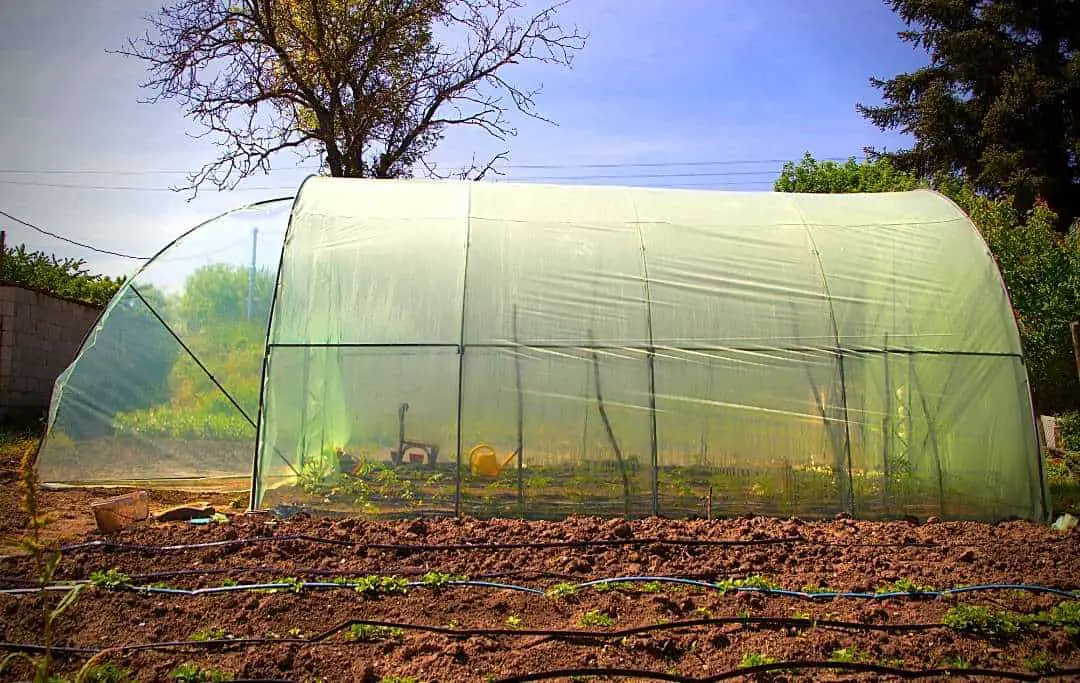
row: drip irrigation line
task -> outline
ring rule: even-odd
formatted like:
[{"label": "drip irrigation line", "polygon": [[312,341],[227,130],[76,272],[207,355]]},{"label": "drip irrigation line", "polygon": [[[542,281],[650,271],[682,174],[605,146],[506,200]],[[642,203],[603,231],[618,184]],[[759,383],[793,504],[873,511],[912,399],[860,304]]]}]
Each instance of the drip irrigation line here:
[{"label": "drip irrigation line", "polygon": [[[693,678],[671,673],[619,668],[579,668],[527,673],[499,679],[499,683],[522,683],[580,676],[617,676],[643,680],[660,680],[678,683],[708,683],[775,672],[809,669],[820,670],[838,670],[894,676],[909,680],[953,676],[976,676],[1003,680],[1034,681],[1080,675],[1080,669],[1065,669],[1036,674],[994,669],[970,668],[963,669],[941,668],[919,670],[858,662],[839,662],[819,660],[793,660],[739,668],[703,678]],[[328,642],[328,638],[355,624],[382,625],[389,627],[390,622],[379,622],[355,620],[340,625],[311,639],[293,638],[249,638],[197,641],[172,641],[126,645],[99,649],[56,646],[49,648],[53,655],[83,656],[99,654],[106,651],[118,653],[184,648],[223,649],[261,645],[343,645],[338,641]],[[457,635],[500,635],[529,636],[544,635],[541,631],[498,629],[459,630]],[[41,653],[46,649],[37,644],[0,642],[0,650]],[[585,632],[590,637],[623,638],[615,631],[603,633]],[[455,630],[441,627],[424,627],[428,632],[446,632]],[[552,637],[565,636],[573,632],[547,632]],[[865,629],[868,625],[852,621],[853,626]],[[365,641],[348,641],[352,644],[364,644]],[[272,679],[243,679],[252,682]],[[677,627],[669,624],[657,626]]]},{"label": "drip irrigation line", "polygon": [[598,539],[579,541],[555,541],[479,543],[422,544],[372,543],[326,538],[303,534],[271,535],[187,544],[165,545],[151,545],[101,540],[65,545],[59,549],[63,552],[98,548],[102,549],[150,552],[168,552],[286,541],[304,541],[319,545],[331,545],[343,547],[406,552],[469,551],[606,547],[615,547],[639,545],[663,545],[693,547],[739,547],[798,544],[834,548],[889,548],[936,549],[943,550],[976,547],[980,544],[890,543],[833,543],[796,536],[758,539],[718,539],[654,538]]},{"label": "drip irrigation line", "polygon": [[673,683],[713,683],[781,671],[793,671],[806,669],[823,670],[841,670],[856,673],[872,673],[912,680],[927,678],[958,677],[975,676],[1002,680],[1025,681],[1039,681],[1051,678],[1070,677],[1080,674],[1080,669],[1067,669],[1039,674],[993,669],[971,668],[965,669],[943,668],[919,670],[856,662],[833,662],[821,660],[794,660],[740,668],[707,677],[695,678],[672,673],[618,668],[588,668],[566,669],[515,675],[497,680],[493,683],[528,683],[535,681],[572,678],[577,676],[618,677],[642,680],[669,681]]},{"label": "drip irrigation line", "polygon": [[[569,585],[573,591],[604,585],[635,583],[665,583],[690,586],[727,593],[752,593],[769,596],[793,598],[810,601],[821,601],[837,599],[862,599],[877,600],[900,599],[932,599],[965,593],[1017,590],[1080,600],[1080,592],[1034,584],[982,584],[937,590],[891,591],[876,592],[854,591],[801,591],[758,586],[729,585],[701,580],[669,576],[623,576],[598,579]],[[162,595],[196,596],[235,592],[272,590],[298,592],[309,590],[362,589],[366,584],[356,581],[315,582],[273,582],[216,586],[190,589],[141,585],[121,584],[107,589],[125,592]],[[547,595],[547,589],[500,582],[470,579],[461,579],[435,584],[421,580],[403,583],[403,588],[472,587],[513,591],[542,596]],[[54,582],[43,587],[49,591],[66,591],[77,585],[93,583],[87,580]],[[31,595],[39,592],[42,587],[0,589],[0,595]]]}]

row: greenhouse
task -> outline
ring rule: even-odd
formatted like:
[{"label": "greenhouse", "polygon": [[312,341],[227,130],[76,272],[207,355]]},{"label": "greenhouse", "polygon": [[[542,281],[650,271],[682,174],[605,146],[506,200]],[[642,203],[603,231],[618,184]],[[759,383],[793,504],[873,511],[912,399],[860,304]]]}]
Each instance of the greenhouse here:
[{"label": "greenhouse", "polygon": [[581,514],[675,517],[753,513],[815,517],[843,512],[867,518],[933,515],[959,519],[1047,518],[1049,507],[1025,365],[1011,306],[992,257],[971,221],[952,202],[932,191],[854,195],[823,195],[463,182],[353,180],[318,177],[305,181],[295,197],[245,207],[198,226],[159,253],[114,298],[55,388],[47,436],[38,460],[41,480],[57,484],[162,486],[249,491],[252,510],[284,505],[379,516],[430,514],[544,518]]}]

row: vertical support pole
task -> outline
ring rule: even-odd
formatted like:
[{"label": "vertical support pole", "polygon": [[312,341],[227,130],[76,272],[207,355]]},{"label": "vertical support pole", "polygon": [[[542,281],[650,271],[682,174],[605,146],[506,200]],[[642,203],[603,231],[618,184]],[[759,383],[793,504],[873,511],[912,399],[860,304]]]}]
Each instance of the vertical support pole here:
[{"label": "vertical support pole", "polygon": [[882,450],[883,480],[881,489],[882,493],[882,506],[885,513],[889,513],[890,503],[891,471],[890,455],[892,415],[892,394],[889,361],[889,350],[888,333],[886,332],[884,338],[883,354],[884,366],[884,394],[885,398],[882,425],[882,437],[883,445]]},{"label": "vertical support pole", "polygon": [[844,426],[844,434],[847,476],[847,512],[854,516],[854,500],[851,444],[850,425],[847,394],[845,366],[844,360],[845,356],[843,349],[837,348],[841,389],[841,396]]},{"label": "vertical support pole", "polygon": [[471,190],[467,190],[469,206],[466,217],[462,280],[462,293],[461,310],[459,325],[459,336],[458,351],[459,357],[457,399],[456,432],[456,464],[454,513],[456,517],[460,517],[463,488],[462,475],[463,453],[463,431],[464,383],[466,340],[466,318],[468,287],[469,255],[471,240]]},{"label": "vertical support pole", "polygon": [[523,475],[523,445],[524,441],[523,424],[524,402],[521,363],[521,349],[519,345],[518,326],[518,308],[516,303],[513,308],[512,333],[513,334],[517,404],[517,482],[519,517],[524,518],[525,514]]},{"label": "vertical support pole", "polygon": [[254,228],[252,234],[252,242],[251,261],[249,273],[246,316],[249,323],[252,319],[253,315],[253,303],[256,273],[257,249],[257,242],[258,228]]},{"label": "vertical support pole", "polygon": [[6,255],[6,231],[0,231],[0,281],[3,281],[3,267]]},{"label": "vertical support pole", "polygon": [[642,259],[644,292],[646,308],[646,321],[648,337],[647,358],[650,432],[651,510],[652,516],[659,516],[658,485],[659,472],[658,453],[657,420],[655,371],[655,351],[651,302],[651,294],[643,232],[639,224],[638,233]]}]

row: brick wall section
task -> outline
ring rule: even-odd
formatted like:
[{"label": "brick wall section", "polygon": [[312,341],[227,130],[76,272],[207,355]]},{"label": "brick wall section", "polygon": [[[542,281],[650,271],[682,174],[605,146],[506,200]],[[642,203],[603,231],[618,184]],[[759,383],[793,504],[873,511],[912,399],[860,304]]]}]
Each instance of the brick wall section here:
[{"label": "brick wall section", "polygon": [[38,413],[44,414],[48,407],[55,380],[74,358],[85,336],[95,323],[100,313],[98,307],[59,298],[15,285],[0,285],[0,418]]}]

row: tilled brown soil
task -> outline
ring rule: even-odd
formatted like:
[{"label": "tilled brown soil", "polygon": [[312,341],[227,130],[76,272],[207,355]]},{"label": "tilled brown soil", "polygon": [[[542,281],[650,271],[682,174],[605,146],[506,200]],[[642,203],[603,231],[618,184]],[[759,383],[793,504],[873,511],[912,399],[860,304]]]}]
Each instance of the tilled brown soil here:
[{"label": "tilled brown soil", "polygon": [[[986,605],[990,610],[1036,613],[1070,601],[1066,597],[1005,590],[936,598],[810,600],[661,584],[638,584],[606,591],[584,588],[569,596],[536,595],[499,588],[422,586],[403,593],[367,595],[348,589],[223,593],[195,596],[144,594],[89,587],[57,622],[55,644],[87,649],[188,640],[199,631],[216,630],[215,638],[285,639],[202,647],[182,646],[112,653],[102,659],[133,670],[140,681],[166,681],[175,666],[190,661],[246,679],[357,681],[488,681],[547,671],[617,669],[655,672],[675,680],[713,677],[752,662],[849,660],[911,670],[964,666],[1033,675],[1036,671],[1080,669],[1080,640],[1059,626],[1038,626],[1007,635],[978,635],[942,626],[943,617],[957,606]],[[191,588],[283,580],[319,581],[376,574],[418,578],[433,571],[535,588],[621,576],[662,576],[719,580],[757,575],[790,590],[817,585],[845,591],[872,591],[899,581],[940,588],[987,583],[1027,583],[1072,590],[1080,588],[1080,533],[1061,534],[1031,523],[865,522],[843,519],[825,522],[755,518],[703,521],[570,519],[560,523],[461,519],[385,522],[303,517],[275,522],[266,517],[240,515],[225,524],[201,527],[183,523],[147,524],[107,540],[151,546],[236,541],[207,548],[159,550],[87,547],[66,551],[56,578],[85,579],[94,571],[117,568],[139,585],[162,581],[173,587]],[[40,642],[41,600],[35,595],[1,595],[3,641]],[[312,642],[334,627],[356,619],[397,624],[403,632],[373,643],[348,640],[346,629]],[[774,671],[770,680],[888,680],[889,675],[846,671]],[[5,587],[17,587],[33,576],[33,564],[26,558],[0,559]],[[617,633],[631,627],[725,618],[744,623],[706,623],[634,634]],[[74,671],[87,656],[60,660],[64,671]],[[538,631],[615,632],[611,637]],[[592,611],[611,617],[604,625],[588,621]],[[775,624],[766,618],[817,620]],[[408,626],[442,627],[443,632],[425,632]],[[632,680],[624,674],[592,680]]]}]

